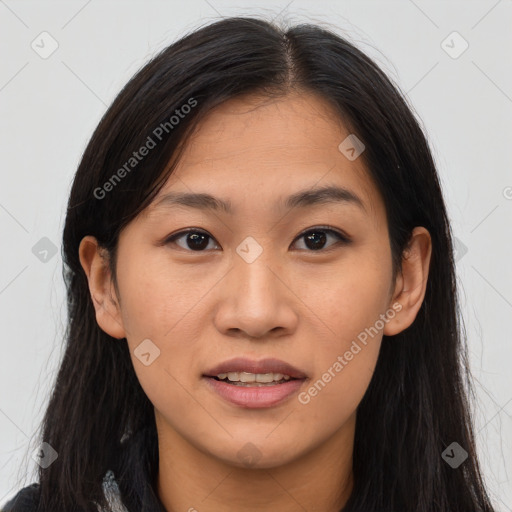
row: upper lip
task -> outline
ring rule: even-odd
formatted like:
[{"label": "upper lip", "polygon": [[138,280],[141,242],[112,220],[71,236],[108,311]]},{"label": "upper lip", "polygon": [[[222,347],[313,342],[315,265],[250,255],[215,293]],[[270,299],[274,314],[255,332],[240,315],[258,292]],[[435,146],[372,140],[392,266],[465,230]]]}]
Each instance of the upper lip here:
[{"label": "upper lip", "polygon": [[257,374],[276,373],[280,373],[298,379],[306,378],[306,374],[288,363],[274,358],[268,358],[257,361],[242,357],[238,357],[222,362],[204,373],[205,376],[214,377],[221,373],[238,372],[244,372]]}]

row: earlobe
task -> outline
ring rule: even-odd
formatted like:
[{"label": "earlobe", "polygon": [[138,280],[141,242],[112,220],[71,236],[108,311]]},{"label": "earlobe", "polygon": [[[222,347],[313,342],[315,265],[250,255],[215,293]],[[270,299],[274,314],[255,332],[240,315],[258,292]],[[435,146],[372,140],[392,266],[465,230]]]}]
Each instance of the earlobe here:
[{"label": "earlobe", "polygon": [[397,277],[391,304],[399,303],[401,308],[394,318],[387,323],[383,331],[384,335],[391,336],[395,335],[407,328],[413,323],[422,304],[425,295],[428,279],[432,247],[430,233],[423,227],[415,227],[413,231],[408,245],[402,256],[402,268]]},{"label": "earlobe", "polygon": [[120,308],[118,302],[108,266],[108,257],[100,246],[95,238],[91,236],[86,236],[81,241],[79,249],[79,255],[80,261],[88,280],[89,289],[96,313],[96,319],[98,324],[103,331],[115,338],[121,339],[126,336],[122,321]]}]

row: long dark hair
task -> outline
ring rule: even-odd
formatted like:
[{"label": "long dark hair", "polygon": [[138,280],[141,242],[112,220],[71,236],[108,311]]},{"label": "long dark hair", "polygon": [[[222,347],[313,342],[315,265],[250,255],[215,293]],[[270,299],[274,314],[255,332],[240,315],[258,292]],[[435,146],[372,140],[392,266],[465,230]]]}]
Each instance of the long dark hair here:
[{"label": "long dark hair", "polygon": [[[477,459],[468,398],[471,388],[464,333],[457,302],[452,236],[436,168],[424,133],[402,93],[369,57],[341,36],[313,24],[304,24],[285,29],[261,19],[237,17],[209,23],[161,51],[126,84],[98,125],[82,157],[71,189],[63,236],[64,278],[67,286],[69,319],[65,350],[41,430],[42,439],[58,451],[59,457],[49,468],[39,470],[41,510],[96,510],[93,501],[106,507],[101,482],[107,470],[114,466],[127,494],[133,461],[122,456],[122,440],[140,434],[140,455],[149,481],[154,481],[158,467],[158,445],[153,406],[139,385],[125,340],[113,339],[99,328],[84,271],[79,260],[78,246],[85,235],[93,235],[110,255],[111,269],[115,278],[116,248],[120,231],[151,202],[173,170],[187,136],[213,107],[240,94],[256,93],[275,98],[294,90],[315,94],[327,100],[343,122],[367,147],[361,157],[385,202],[395,274],[400,268],[402,253],[415,226],[424,226],[431,234],[433,248],[425,299],[413,324],[395,337],[384,337],[375,372],[358,410],[353,457],[354,489],[344,511],[492,512]],[[457,469],[443,461],[442,452],[455,440],[469,455]],[[156,146],[129,171],[116,173],[147,142],[150,136]],[[184,114],[171,121],[177,110]]]}]

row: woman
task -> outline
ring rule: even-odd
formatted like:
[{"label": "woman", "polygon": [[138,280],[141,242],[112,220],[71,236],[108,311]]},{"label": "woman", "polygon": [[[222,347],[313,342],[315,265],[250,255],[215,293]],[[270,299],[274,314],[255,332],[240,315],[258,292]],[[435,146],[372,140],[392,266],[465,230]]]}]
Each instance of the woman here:
[{"label": "woman", "polygon": [[39,482],[21,490],[4,511],[183,510],[205,512],[221,510],[338,511],[492,511],[477,460],[464,380],[468,371],[464,340],[459,324],[451,234],[438,177],[426,138],[400,92],[371,60],[343,38],[311,24],[283,30],[259,18],[228,18],[201,28],[165,49],[129,81],[100,122],[83,156],[70,195],[63,239],[69,314],[66,349],[42,427]]}]

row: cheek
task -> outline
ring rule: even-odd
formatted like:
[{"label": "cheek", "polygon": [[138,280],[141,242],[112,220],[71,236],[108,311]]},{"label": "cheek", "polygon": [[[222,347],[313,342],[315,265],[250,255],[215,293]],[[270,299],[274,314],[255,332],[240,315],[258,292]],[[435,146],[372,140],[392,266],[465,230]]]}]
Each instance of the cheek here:
[{"label": "cheek", "polygon": [[117,268],[122,300],[121,313],[133,366],[140,384],[150,399],[155,404],[179,407],[180,400],[186,401],[187,395],[181,396],[182,390],[179,383],[183,383],[190,387],[190,372],[197,354],[196,345],[200,342],[202,326],[198,319],[201,307],[201,298],[204,294],[204,283],[185,277],[178,267],[170,265],[132,253],[131,257],[124,260],[122,265]]},{"label": "cheek", "polygon": [[343,417],[352,413],[360,402],[371,380],[379,353],[385,321],[393,317],[387,309],[389,278],[381,266],[370,265],[363,267],[360,260],[359,267],[360,271],[346,272],[333,274],[330,285],[308,295],[308,303],[321,321],[316,322],[325,334],[316,338],[314,357],[314,376],[304,394],[298,399],[302,404],[318,412],[328,410],[333,414],[333,421],[338,421]]},{"label": "cheek", "polygon": [[[316,286],[309,286],[304,294],[305,302],[316,315],[321,325],[325,325],[327,345],[325,351],[330,352],[329,347],[336,351],[342,350],[362,332],[373,327],[388,307],[390,281],[391,273],[383,261],[374,262],[368,258],[353,258],[353,265],[348,260],[342,267],[334,269],[326,276],[316,276]],[[379,322],[376,329],[383,330]]]},{"label": "cheek", "polygon": [[354,414],[371,381],[379,354],[382,338],[382,331],[376,323],[382,311],[380,307],[381,303],[369,294],[355,294],[352,301],[345,302],[345,308],[335,309],[328,322],[335,334],[331,333],[326,337],[318,337],[313,357],[314,361],[314,371],[308,384],[297,397],[303,420],[302,424],[307,435],[316,436],[327,435],[336,431]]},{"label": "cheek", "polygon": [[189,269],[185,271],[181,266],[171,262],[165,258],[164,250],[159,254],[148,257],[136,254],[125,260],[124,265],[118,269],[118,278],[120,285],[120,292],[123,300],[121,309],[124,327],[128,333],[128,339],[132,338],[133,343],[140,338],[153,338],[167,344],[172,341],[173,334],[179,331],[182,338],[186,334],[182,332],[192,327],[191,316],[197,318],[197,309],[205,292],[205,288],[213,284],[208,285],[208,277],[199,275],[202,273]]}]

